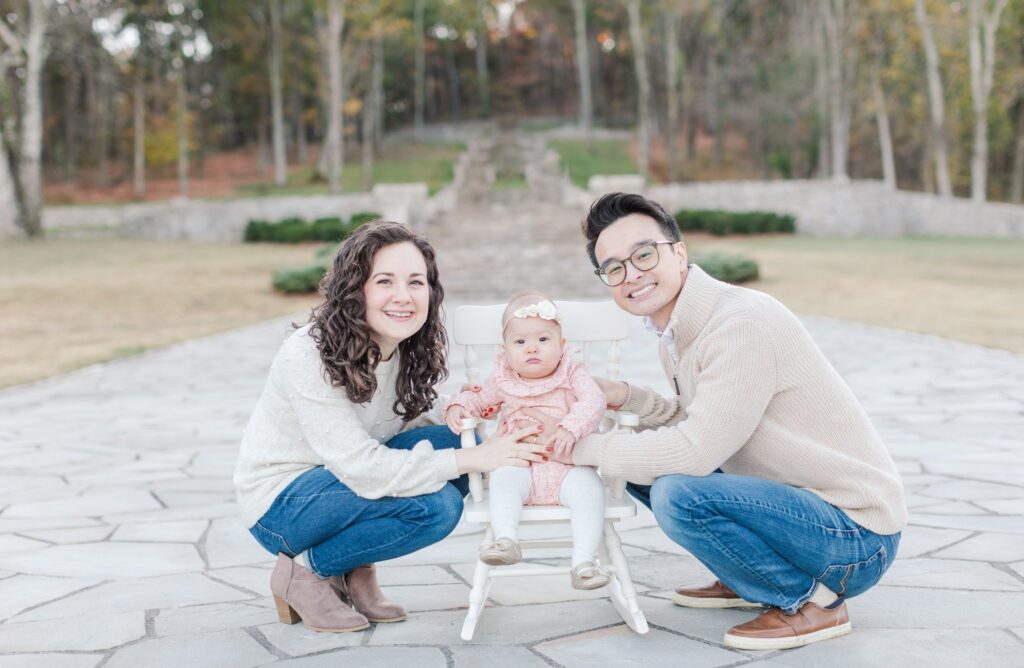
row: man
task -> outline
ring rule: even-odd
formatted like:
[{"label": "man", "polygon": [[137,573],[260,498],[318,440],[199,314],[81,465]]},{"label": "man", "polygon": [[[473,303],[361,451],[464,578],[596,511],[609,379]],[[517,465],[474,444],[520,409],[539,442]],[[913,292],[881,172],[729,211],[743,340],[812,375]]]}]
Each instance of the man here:
[{"label": "man", "polygon": [[821,353],[799,320],[769,295],[717,281],[689,262],[676,222],[656,203],[634,194],[613,193],[595,202],[583,224],[589,256],[615,302],[628,313],[645,317],[647,327],[659,338],[662,365],[676,396],[666,399],[650,389],[599,378],[610,406],[640,415],[641,432],[593,435],[578,442],[573,455],[575,464],[598,465],[605,474],[628,479],[630,493],[652,509],[665,534],[702,561],[719,579],[704,588],[678,588],[673,599],[677,605],[706,608],[766,606],[768,611],[727,631],[724,644],[741,649],[786,649],[846,634],[851,630],[845,600],[874,586],[893,561],[906,518],[902,483],[894,462],[853,393]]}]

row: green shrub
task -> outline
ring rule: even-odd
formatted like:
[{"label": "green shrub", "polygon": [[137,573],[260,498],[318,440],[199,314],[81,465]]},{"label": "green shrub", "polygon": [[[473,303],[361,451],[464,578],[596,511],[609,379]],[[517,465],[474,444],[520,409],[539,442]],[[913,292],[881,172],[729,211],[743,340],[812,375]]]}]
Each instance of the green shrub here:
[{"label": "green shrub", "polygon": [[258,220],[249,220],[245,229],[244,236],[244,242],[258,242],[267,240],[268,236],[268,229],[271,224],[266,221]]},{"label": "green shrub", "polygon": [[319,218],[313,221],[312,226],[312,236],[315,240],[331,242],[336,242],[341,240],[347,236],[350,232],[349,228],[339,216],[331,217]]},{"label": "green shrub", "polygon": [[306,267],[281,270],[273,274],[272,284],[274,288],[287,293],[311,293],[317,291],[320,283],[326,272],[326,266],[318,263]]},{"label": "green shrub", "polygon": [[350,233],[365,223],[374,221],[383,218],[380,214],[373,212],[357,212],[352,215],[349,222],[349,233]]},{"label": "green shrub", "polygon": [[734,234],[795,233],[795,219],[792,215],[758,211],[744,212],[735,212],[720,210],[698,209],[684,209],[676,212],[675,217],[681,231],[685,232],[696,231],[705,231],[713,235],[720,236]]},{"label": "green shrub", "polygon": [[740,255],[726,255],[715,253],[695,253],[690,256],[690,261],[697,265],[710,275],[719,280],[735,284],[755,280],[759,277],[759,269],[756,261],[751,258]]}]

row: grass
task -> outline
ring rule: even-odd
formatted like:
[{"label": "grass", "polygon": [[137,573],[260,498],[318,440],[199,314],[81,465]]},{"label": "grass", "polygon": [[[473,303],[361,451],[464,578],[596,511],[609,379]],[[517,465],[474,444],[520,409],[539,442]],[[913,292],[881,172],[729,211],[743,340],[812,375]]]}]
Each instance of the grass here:
[{"label": "grass", "polygon": [[877,239],[823,239],[804,237],[776,236],[715,238],[691,233],[685,237],[691,251],[713,251],[743,253],[758,260],[762,280],[744,285],[773,294],[795,312],[822,315],[944,337],[1024,354],[1024,241],[1004,240],[935,238]]},{"label": "grass", "polygon": [[317,244],[297,246],[163,243],[146,241],[49,239],[38,241],[19,241],[0,245],[0,356],[0,386],[28,382],[97,362],[131,355],[182,340],[217,333],[274,317],[306,311],[315,303],[315,296],[287,297],[271,290],[270,272],[283,266],[309,264]]},{"label": "grass", "polygon": [[[373,183],[394,183],[425,182],[431,195],[452,181],[454,161],[465,149],[464,145],[455,143],[423,143],[386,146],[374,162]],[[289,171],[287,185],[279,187],[267,183],[249,184],[236,187],[238,195],[287,195],[328,193],[328,184],[317,178],[315,167],[305,167]],[[363,177],[359,154],[351,154],[342,174],[342,188],[344,192],[363,191]]]},{"label": "grass", "polygon": [[564,166],[568,169],[570,178],[574,183],[582,188],[586,188],[590,177],[596,175],[637,174],[637,167],[629,153],[629,141],[624,139],[612,139],[592,140],[589,150],[586,141],[573,139],[560,139],[548,141],[548,146],[560,154]]},{"label": "grass", "polygon": [[[217,333],[278,316],[305,312],[316,303],[316,296],[285,296],[270,289],[272,270],[309,264],[318,244],[192,244],[141,241],[51,239],[0,244],[0,381],[0,387],[31,381],[97,362],[134,354],[186,339]],[[760,264],[762,280],[745,285],[771,293],[796,312],[829,316],[946,337],[1024,354],[1024,241],[931,238],[838,240],[785,236],[715,238],[699,234],[685,236],[691,251],[740,253],[754,257]]]}]

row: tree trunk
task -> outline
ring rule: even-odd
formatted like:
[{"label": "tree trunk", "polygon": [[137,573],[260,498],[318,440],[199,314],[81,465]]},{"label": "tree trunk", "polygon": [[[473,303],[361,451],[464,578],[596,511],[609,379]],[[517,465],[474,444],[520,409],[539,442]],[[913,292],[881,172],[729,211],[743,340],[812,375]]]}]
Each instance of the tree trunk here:
[{"label": "tree trunk", "polygon": [[826,120],[829,116],[828,99],[828,54],[824,37],[824,22],[820,13],[814,20],[813,39],[815,54],[815,95],[817,110],[818,155],[818,177],[823,179],[828,178],[830,170],[830,155],[828,135],[825,130]]},{"label": "tree trunk", "polygon": [[372,102],[372,93],[365,96],[370,99],[365,100],[362,110],[362,131],[361,135],[362,161],[362,175],[363,189],[368,191],[372,188],[374,181],[373,175],[374,163],[374,121],[376,113]]},{"label": "tree trunk", "polygon": [[269,72],[271,87],[271,100],[274,176],[275,185],[284,186],[287,181],[287,164],[283,107],[281,37],[281,0],[270,0],[270,12],[271,16]]},{"label": "tree trunk", "polygon": [[488,31],[484,11],[488,4],[488,0],[477,0],[477,35],[475,52],[476,62],[477,90],[481,116],[487,118],[490,114],[489,74],[487,62],[487,51]]},{"label": "tree trunk", "polygon": [[589,142],[593,121],[593,105],[591,85],[591,73],[589,53],[589,43],[587,33],[585,0],[572,0],[575,22],[575,35],[576,41],[575,56],[579,85],[579,124]]},{"label": "tree trunk", "polygon": [[189,146],[187,128],[187,93],[186,68],[184,61],[177,73],[177,123],[178,145],[178,173],[179,195],[184,198],[189,196]]},{"label": "tree trunk", "polygon": [[990,11],[982,10],[981,0],[969,0],[968,6],[969,20],[969,60],[970,64],[972,100],[975,119],[974,139],[971,168],[972,178],[971,199],[977,202],[985,201],[987,196],[988,125],[987,114],[990,94],[993,85],[996,33],[1001,15],[1009,0],[996,0]]},{"label": "tree trunk", "polygon": [[[0,239],[19,236],[24,233],[23,216],[23,211],[17,195],[15,182],[8,158],[8,152],[9,148],[6,144],[7,138],[4,131],[0,128]],[[6,72],[0,72],[0,75],[6,76]]]},{"label": "tree trunk", "polygon": [[444,46],[446,69],[446,74],[448,81],[449,103],[450,103],[452,116],[456,120],[461,118],[461,98],[459,86],[458,73],[454,56],[454,52],[451,40],[444,40]]},{"label": "tree trunk", "polygon": [[1024,99],[1018,101],[1017,128],[1017,133],[1010,187],[1010,201],[1017,203],[1024,201]]},{"label": "tree trunk", "polygon": [[34,237],[42,235],[42,219],[43,191],[41,161],[43,134],[43,100],[41,92],[42,75],[47,55],[45,36],[51,3],[47,0],[29,0],[29,24],[25,48],[24,105],[22,115],[20,156],[18,165],[24,214],[23,224],[27,234]]},{"label": "tree trunk", "polygon": [[944,96],[939,67],[939,57],[934,37],[927,19],[923,0],[915,0],[915,15],[921,30],[926,59],[926,68],[931,116],[932,151],[935,163],[935,173],[938,191],[941,196],[949,197],[953,195],[947,155],[947,144],[944,125]]},{"label": "tree trunk", "polygon": [[646,60],[646,51],[640,12],[640,0],[629,0],[628,6],[630,39],[632,43],[635,71],[637,79],[638,91],[637,109],[639,125],[638,132],[638,159],[640,172],[644,177],[649,178],[650,106],[650,84]]},{"label": "tree trunk", "polygon": [[416,138],[422,138],[424,123],[425,87],[425,45],[424,24],[425,0],[416,0],[414,10],[415,52],[414,116],[414,130]]},{"label": "tree trunk", "polygon": [[880,74],[876,71],[872,79],[873,94],[875,105],[876,119],[883,171],[883,180],[887,188],[894,190],[897,188],[894,153],[890,127],[887,112],[884,91],[882,87]]},{"label": "tree trunk", "polygon": [[95,145],[97,169],[97,185],[104,188],[110,185],[109,155],[110,151],[110,118],[112,105],[110,103],[110,73],[105,54],[100,54],[97,76],[95,100],[97,108],[97,117],[98,134]]},{"label": "tree trunk", "polygon": [[846,74],[847,8],[845,0],[829,0],[821,4],[827,40],[829,57],[829,89],[831,120],[832,178],[838,181],[844,182],[849,180],[847,167],[851,110],[851,93],[846,88],[854,83]]},{"label": "tree trunk", "polygon": [[305,165],[308,159],[308,149],[302,92],[298,81],[294,81],[290,89],[290,98],[291,112],[294,122],[295,147],[295,161],[301,165]]},{"label": "tree trunk", "polygon": [[343,122],[342,107],[343,103],[341,38],[344,20],[343,0],[328,0],[328,71],[329,89],[328,124],[326,145],[327,157],[327,174],[331,194],[341,193],[341,184],[343,164]]},{"label": "tree trunk", "polygon": [[665,43],[667,106],[666,131],[667,141],[666,147],[668,156],[669,174],[669,182],[676,182],[679,176],[678,141],[680,131],[679,120],[679,50],[677,30],[678,24],[678,8],[671,5],[665,8],[663,18],[666,30]]},{"label": "tree trunk", "polygon": [[144,45],[140,43],[136,57],[134,84],[133,117],[133,193],[136,198],[144,198],[146,190],[145,169],[145,88]]},{"label": "tree trunk", "polygon": [[384,64],[383,31],[378,28],[375,32],[372,50],[373,58],[371,80],[373,93],[372,98],[374,118],[373,127],[373,137],[375,149],[381,147],[383,139],[384,123],[384,97],[383,84]]},{"label": "tree trunk", "polygon": [[75,176],[77,159],[77,145],[79,113],[78,105],[80,89],[79,74],[73,60],[66,63],[63,94],[64,100],[64,175],[66,179],[71,179]]}]

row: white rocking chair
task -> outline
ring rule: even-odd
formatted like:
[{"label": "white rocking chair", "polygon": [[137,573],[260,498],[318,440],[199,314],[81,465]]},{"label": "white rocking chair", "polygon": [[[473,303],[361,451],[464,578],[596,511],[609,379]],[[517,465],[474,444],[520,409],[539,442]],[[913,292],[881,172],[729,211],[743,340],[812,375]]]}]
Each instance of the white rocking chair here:
[{"label": "white rocking chair", "polygon": [[[607,490],[603,541],[599,548],[599,562],[609,571],[611,578],[608,589],[612,603],[627,625],[640,635],[648,632],[648,624],[637,602],[636,592],[614,523],[623,518],[636,516],[636,504],[624,493],[625,480],[604,478]],[[564,337],[581,348],[584,362],[588,367],[592,343],[609,343],[606,377],[617,378],[619,370],[619,342],[629,336],[627,315],[611,302],[581,302],[557,301]],[[465,356],[468,384],[480,383],[478,347],[494,351],[502,342],[500,322],[504,304],[484,306],[463,306],[456,309],[451,332],[455,343],[466,347]],[[463,640],[471,640],[480,616],[484,608],[493,578],[563,574],[568,575],[570,568],[528,564],[495,568],[477,560],[467,615],[460,635]],[[470,498],[465,502],[464,519],[486,525],[483,545],[493,543],[494,535],[481,474],[470,474]],[[570,508],[559,505],[535,505],[524,507],[521,524],[565,524],[568,533]],[[519,544],[524,550],[540,548],[571,548],[572,542],[568,535],[561,539],[523,540]],[[637,416],[627,413],[608,413],[604,427],[633,429],[638,423]],[[476,446],[475,432],[479,421],[473,418],[463,421],[462,448]]]}]

